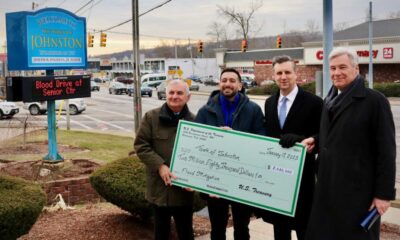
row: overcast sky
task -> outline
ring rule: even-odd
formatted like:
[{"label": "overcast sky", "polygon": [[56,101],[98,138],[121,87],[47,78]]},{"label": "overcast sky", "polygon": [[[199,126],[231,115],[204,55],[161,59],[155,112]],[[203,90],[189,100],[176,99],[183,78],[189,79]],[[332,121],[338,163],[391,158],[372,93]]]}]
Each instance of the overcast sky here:
[{"label": "overcast sky", "polygon": [[[170,43],[176,41],[181,44],[187,44],[189,37],[192,42],[200,40],[207,41],[211,39],[207,34],[210,24],[215,21],[225,24],[226,20],[217,15],[217,5],[234,7],[239,11],[247,11],[252,0],[173,0],[162,7],[140,17],[141,46],[146,47],[163,44],[161,42]],[[255,13],[255,20],[261,30],[257,33],[257,37],[275,35],[293,30],[302,30],[306,28],[307,21],[312,20],[318,23],[320,30],[322,30],[322,0],[263,0],[263,6]],[[131,18],[132,13],[130,0],[95,0],[76,14],[86,18],[88,30],[99,30],[108,28]],[[333,12],[334,26],[340,22],[352,26],[365,21],[369,0],[333,0]],[[132,48],[131,32],[132,26],[131,22],[112,30],[119,33],[108,33],[107,48],[99,48],[99,35],[95,35],[95,47],[89,49],[89,54],[93,55],[125,50]],[[5,27],[5,12],[32,11],[32,0],[0,0],[0,43],[2,47],[5,43],[6,38]],[[90,0],[36,0],[38,10],[47,7],[59,7],[74,13]],[[400,0],[373,0],[373,17],[379,19],[385,19],[389,13],[400,11]],[[165,1],[166,0],[139,0],[139,13],[143,12]],[[231,33],[231,37],[234,37],[234,26],[228,24],[227,28]],[[0,52],[5,51],[1,47]]]}]

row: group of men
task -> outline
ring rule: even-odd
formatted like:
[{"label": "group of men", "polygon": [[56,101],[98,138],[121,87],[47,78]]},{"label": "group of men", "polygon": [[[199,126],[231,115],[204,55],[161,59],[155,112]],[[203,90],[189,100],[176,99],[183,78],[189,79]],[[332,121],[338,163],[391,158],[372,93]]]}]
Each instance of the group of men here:
[{"label": "group of men", "polygon": [[345,239],[379,239],[379,220],[369,231],[365,231],[359,226],[368,211],[375,207],[381,216],[385,213],[395,195],[395,166],[396,150],[394,122],[389,103],[383,95],[364,86],[364,80],[359,74],[357,54],[352,48],[336,48],[329,54],[330,72],[333,85],[324,101],[320,98],[302,89],[296,83],[296,64],[289,56],[275,57],[273,61],[274,78],[280,90],[266,100],[264,115],[260,107],[249,99],[243,91],[240,74],[235,69],[227,68],[222,71],[220,77],[219,90],[212,92],[207,102],[198,112],[196,116],[189,111],[187,104],[190,98],[189,88],[185,82],[173,79],[167,86],[166,92],[167,98],[165,104],[146,113],[143,119],[135,140],[135,149],[139,158],[146,166],[147,185],[146,198],[153,206],[155,219],[154,239],[169,239],[171,216],[174,220],[178,237],[182,240],[193,240],[192,215],[193,191],[171,185],[171,179],[176,178],[169,168],[178,122],[182,119],[219,127],[278,138],[281,146],[288,149],[296,143],[302,143],[307,150],[296,211],[294,218],[264,210],[260,210],[243,204],[203,194],[207,201],[211,227],[211,240],[225,240],[230,206],[232,214],[235,240],[250,239],[248,224],[253,214],[274,225],[274,235],[276,240],[291,239],[291,231],[295,229],[298,240]]}]

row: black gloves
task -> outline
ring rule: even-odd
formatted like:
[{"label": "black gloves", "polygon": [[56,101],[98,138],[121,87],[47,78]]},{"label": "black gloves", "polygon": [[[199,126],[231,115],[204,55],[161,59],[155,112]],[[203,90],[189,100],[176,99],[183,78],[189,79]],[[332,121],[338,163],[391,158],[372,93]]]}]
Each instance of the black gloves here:
[{"label": "black gloves", "polygon": [[279,143],[283,148],[289,148],[295,145],[296,141],[297,142],[301,143],[300,142],[305,139],[305,137],[300,135],[292,134],[288,133],[290,134],[285,134],[281,135],[281,137]]}]

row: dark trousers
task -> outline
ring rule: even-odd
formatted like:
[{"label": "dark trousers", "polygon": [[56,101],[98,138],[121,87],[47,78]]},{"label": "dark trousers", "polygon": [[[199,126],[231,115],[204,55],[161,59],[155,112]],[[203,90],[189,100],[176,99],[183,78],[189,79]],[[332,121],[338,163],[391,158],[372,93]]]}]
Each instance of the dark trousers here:
[{"label": "dark trousers", "polygon": [[171,226],[171,217],[173,217],[178,237],[181,240],[193,240],[194,238],[192,223],[193,221],[192,219],[193,215],[192,206],[172,207],[159,207],[154,205],[154,216],[155,220],[154,227],[154,240],[168,240],[170,236]]},{"label": "dark trousers", "polygon": [[[290,226],[286,224],[282,223],[277,223],[279,224],[274,224],[274,239],[277,240],[291,240],[291,230],[292,230]],[[300,228],[295,228],[294,230],[296,231],[297,239],[300,240],[305,240],[306,229]]]},{"label": "dark trousers", "polygon": [[222,199],[212,198],[208,198],[208,209],[211,225],[211,240],[226,240],[226,229],[229,216],[229,205],[231,205],[234,229],[234,240],[246,240],[250,239],[249,231],[248,227],[252,213],[252,208],[245,205],[229,201]]}]

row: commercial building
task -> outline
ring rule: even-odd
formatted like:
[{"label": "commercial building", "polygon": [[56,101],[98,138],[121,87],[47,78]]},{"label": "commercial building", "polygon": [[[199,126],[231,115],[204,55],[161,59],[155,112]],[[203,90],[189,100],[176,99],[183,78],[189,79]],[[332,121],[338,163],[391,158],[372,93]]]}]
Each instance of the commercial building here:
[{"label": "commercial building", "polygon": [[[148,58],[142,58],[140,66],[140,70],[142,74],[149,73],[162,73],[168,75],[172,75],[176,74],[182,77],[188,77],[192,75],[196,75],[200,77],[216,76],[218,73],[218,69],[215,58]],[[133,72],[132,64],[132,60],[126,57],[121,60],[111,59],[111,63],[112,69],[110,72],[113,77],[122,75],[131,77]]]},{"label": "commercial building", "polygon": [[[259,83],[265,80],[272,80],[272,60],[274,56],[283,55],[291,56],[296,62],[298,66],[298,82],[303,83],[315,80],[315,75],[316,71],[322,71],[323,57],[323,43],[321,42],[304,42],[300,48],[288,48],[274,49],[256,50],[244,52],[234,51],[230,52],[225,49],[217,49],[216,54],[217,64],[221,69],[229,67],[233,67],[244,73],[251,72],[255,74],[255,80]],[[381,20],[373,22],[373,68],[374,82],[393,82],[400,79],[400,18],[394,19]],[[368,21],[350,28],[334,33],[334,46],[348,46],[356,49],[359,57],[360,74],[367,77],[368,71],[369,53],[368,30]],[[284,35],[282,38],[282,45],[285,45]]]}]

